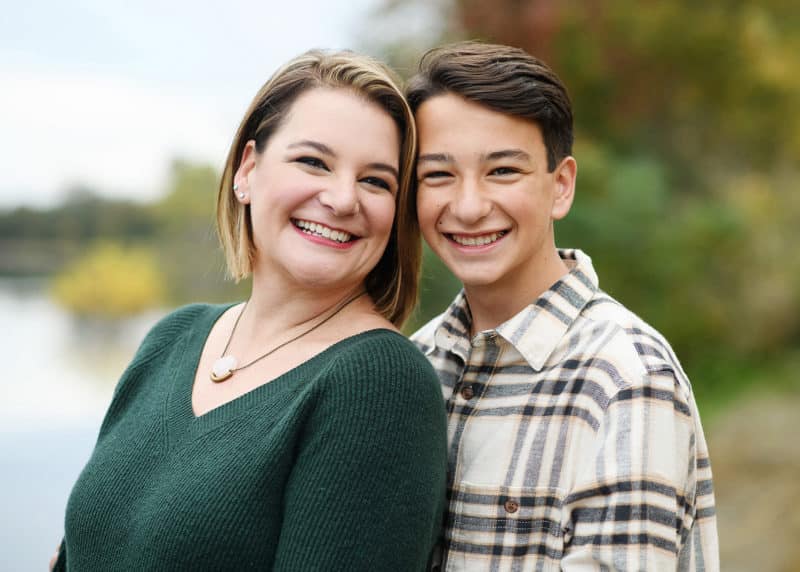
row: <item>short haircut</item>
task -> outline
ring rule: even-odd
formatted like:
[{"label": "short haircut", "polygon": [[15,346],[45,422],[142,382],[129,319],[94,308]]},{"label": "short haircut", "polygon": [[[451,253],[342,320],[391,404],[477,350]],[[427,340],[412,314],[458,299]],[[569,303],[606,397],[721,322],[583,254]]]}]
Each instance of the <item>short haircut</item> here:
[{"label": "short haircut", "polygon": [[566,88],[556,74],[544,63],[521,49],[508,46],[468,41],[446,45],[429,50],[421,59],[417,73],[409,80],[406,91],[407,98],[414,113],[426,101],[435,96],[450,93],[502,113],[534,122],[541,130],[547,152],[548,170],[553,171],[561,160],[572,154],[573,134],[573,117],[571,103]]},{"label": "short haircut", "polygon": [[230,275],[237,281],[247,277],[252,271],[255,249],[249,206],[237,201],[232,190],[233,179],[248,141],[254,140],[257,153],[263,152],[271,135],[281,126],[292,105],[303,93],[316,88],[345,89],[376,104],[390,116],[397,126],[400,137],[399,178],[395,217],[389,241],[381,259],[365,278],[365,287],[379,312],[395,325],[401,326],[416,304],[418,279],[421,256],[421,240],[416,214],[415,190],[410,183],[416,151],[416,131],[413,116],[394,73],[385,65],[369,57],[346,51],[331,52],[311,50],[293,59],[275,73],[259,90],[242,119],[229,151],[223,171],[217,196],[217,230],[225,255]]}]

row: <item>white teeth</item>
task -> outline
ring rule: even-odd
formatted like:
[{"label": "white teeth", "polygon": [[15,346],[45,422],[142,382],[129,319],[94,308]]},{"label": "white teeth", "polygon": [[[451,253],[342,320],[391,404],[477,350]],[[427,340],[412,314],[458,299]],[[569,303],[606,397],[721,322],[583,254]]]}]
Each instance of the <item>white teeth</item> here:
[{"label": "white teeth", "polygon": [[312,234],[324,237],[334,241],[342,243],[347,242],[351,239],[351,234],[344,231],[338,231],[317,223],[301,220],[292,220],[296,226],[302,229],[308,234]]},{"label": "white teeth", "polygon": [[459,244],[466,246],[481,246],[495,242],[499,238],[501,237],[506,233],[502,231],[476,237],[472,236],[463,236],[455,234],[451,234],[452,239]]}]

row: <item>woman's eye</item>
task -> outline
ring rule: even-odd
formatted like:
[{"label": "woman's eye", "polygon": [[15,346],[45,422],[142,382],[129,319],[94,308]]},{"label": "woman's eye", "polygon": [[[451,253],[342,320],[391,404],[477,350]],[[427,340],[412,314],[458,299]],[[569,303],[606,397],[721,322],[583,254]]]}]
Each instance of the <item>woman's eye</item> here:
[{"label": "woman's eye", "polygon": [[386,190],[391,191],[391,185],[385,180],[379,177],[371,176],[370,177],[366,177],[362,179],[362,183],[363,182],[369,185],[381,188]]},{"label": "woman's eye", "polygon": [[296,159],[294,161],[314,168],[328,170],[327,165],[320,159],[316,157],[310,156],[303,156]]}]

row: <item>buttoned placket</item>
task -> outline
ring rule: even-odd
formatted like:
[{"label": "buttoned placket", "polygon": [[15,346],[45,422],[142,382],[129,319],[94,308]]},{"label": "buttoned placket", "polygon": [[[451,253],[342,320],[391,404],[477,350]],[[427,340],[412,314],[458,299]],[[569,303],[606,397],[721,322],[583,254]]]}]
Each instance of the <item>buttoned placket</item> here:
[{"label": "buttoned placket", "polygon": [[453,443],[457,448],[457,455],[454,478],[457,482],[460,478],[459,473],[463,463],[464,452],[460,444],[469,428],[470,423],[478,409],[480,399],[491,382],[492,373],[500,355],[500,348],[497,342],[497,333],[493,330],[487,330],[477,334],[471,339],[464,366],[454,388],[448,404],[448,412],[452,414],[450,418],[450,423],[462,423],[460,430],[454,431],[459,443]]},{"label": "buttoned placket", "polygon": [[[491,378],[491,375],[482,370],[487,363],[487,354],[495,353],[496,347],[496,334],[494,330],[480,332],[473,337],[470,344],[470,352],[467,361],[467,366],[463,372],[469,371],[469,364],[478,364],[480,370],[474,373],[476,381],[464,380],[464,373],[459,381],[460,386],[459,392],[464,401],[469,402],[480,397]],[[492,364],[496,363],[497,356],[495,354]]]}]

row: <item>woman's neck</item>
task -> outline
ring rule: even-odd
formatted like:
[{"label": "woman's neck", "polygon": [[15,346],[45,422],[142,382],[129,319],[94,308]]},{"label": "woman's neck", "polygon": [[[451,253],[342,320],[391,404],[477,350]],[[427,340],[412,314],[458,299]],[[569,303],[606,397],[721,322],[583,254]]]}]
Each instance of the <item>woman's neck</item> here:
[{"label": "woman's neck", "polygon": [[371,311],[372,303],[368,296],[362,296],[345,307],[341,305],[364,291],[363,285],[355,284],[347,288],[301,288],[284,284],[274,279],[268,280],[254,272],[251,294],[237,327],[236,338],[233,342],[245,348],[251,344],[256,347],[263,347],[265,342],[289,337],[313,326],[339,309],[339,314],[349,313],[355,311]]}]

